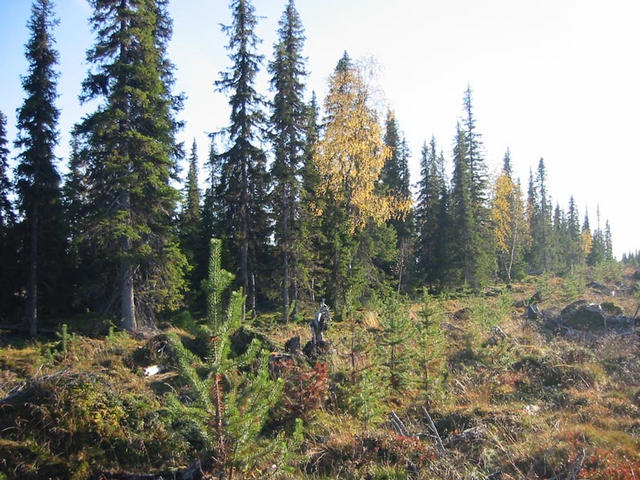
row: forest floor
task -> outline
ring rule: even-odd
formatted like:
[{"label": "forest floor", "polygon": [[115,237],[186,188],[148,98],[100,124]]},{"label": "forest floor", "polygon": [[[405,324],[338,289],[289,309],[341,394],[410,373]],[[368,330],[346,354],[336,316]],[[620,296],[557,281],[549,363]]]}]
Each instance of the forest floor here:
[{"label": "forest floor", "polygon": [[[293,418],[303,418],[303,439],[289,452],[257,459],[251,468],[235,478],[378,479],[578,479],[625,480],[640,479],[640,325],[636,326],[640,272],[615,266],[585,270],[567,277],[528,277],[517,285],[495,287],[478,294],[459,292],[410,303],[404,312],[409,323],[391,324],[378,307],[361,308],[332,324],[326,336],[330,346],[313,360],[271,374],[285,376],[285,387],[277,404],[271,407],[259,441],[266,445],[292,430]],[[93,320],[70,321],[53,336],[30,340],[0,330],[0,479],[45,478],[133,478],[129,472],[177,475],[196,460],[201,460],[206,477],[207,458],[216,443],[201,410],[177,408],[176,401],[189,404],[190,388],[180,373],[180,359],[166,338],[174,332],[193,354],[191,365],[202,372],[201,360],[207,351],[191,328],[198,323],[185,312],[150,338],[134,337]],[[273,352],[284,352],[285,341],[299,334],[304,342],[310,337],[307,320],[283,325],[276,314],[260,315],[235,337],[239,345],[257,337]],[[602,307],[601,316],[570,317],[566,307],[579,299]],[[538,304],[539,315],[525,316],[528,305]],[[151,375],[147,368],[156,364],[160,371]]]}]

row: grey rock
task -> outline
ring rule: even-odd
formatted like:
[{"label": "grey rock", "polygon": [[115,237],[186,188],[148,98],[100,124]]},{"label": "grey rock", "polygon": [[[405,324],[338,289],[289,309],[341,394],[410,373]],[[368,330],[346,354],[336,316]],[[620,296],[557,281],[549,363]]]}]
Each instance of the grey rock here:
[{"label": "grey rock", "polygon": [[561,312],[562,321],[573,328],[584,329],[588,330],[605,328],[606,324],[605,321],[606,317],[602,308],[599,304],[590,303],[585,300],[578,300],[565,307]]}]

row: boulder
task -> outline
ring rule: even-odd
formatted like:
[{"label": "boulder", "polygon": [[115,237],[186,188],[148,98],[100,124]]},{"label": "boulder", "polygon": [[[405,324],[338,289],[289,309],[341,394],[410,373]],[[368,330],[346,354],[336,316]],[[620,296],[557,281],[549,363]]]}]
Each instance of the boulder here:
[{"label": "boulder", "polygon": [[578,300],[565,307],[561,312],[561,318],[564,323],[573,328],[588,330],[605,328],[606,324],[605,322],[606,318],[602,307],[598,304],[589,303],[585,300]]},{"label": "boulder", "polygon": [[286,352],[293,355],[299,355],[301,352],[301,340],[299,335],[296,335],[288,340],[285,344],[285,352]]},{"label": "boulder", "polygon": [[601,302],[601,307],[606,314],[608,315],[617,316],[621,316],[623,312],[622,308],[612,302],[603,302],[602,304]]},{"label": "boulder", "polygon": [[611,290],[612,289],[608,287],[603,284],[600,283],[595,281],[590,281],[586,286],[591,289],[601,293],[606,293],[608,294]]},{"label": "boulder", "polygon": [[276,347],[270,339],[264,334],[246,326],[242,326],[230,336],[231,344],[231,350],[235,356],[243,355],[248,349],[253,340],[257,340],[261,343],[263,348],[270,351],[275,351]]},{"label": "boulder", "polygon": [[323,340],[316,343],[310,341],[306,343],[302,350],[304,354],[309,360],[314,361],[333,353],[331,345],[328,341]]}]

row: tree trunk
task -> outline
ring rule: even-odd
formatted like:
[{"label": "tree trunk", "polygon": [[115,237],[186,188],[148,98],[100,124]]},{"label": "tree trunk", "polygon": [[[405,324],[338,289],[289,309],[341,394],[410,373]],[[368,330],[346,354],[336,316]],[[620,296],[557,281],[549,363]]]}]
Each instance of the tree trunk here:
[{"label": "tree trunk", "polygon": [[29,275],[27,291],[26,313],[26,317],[28,324],[30,337],[37,335],[37,325],[38,321],[37,314],[37,297],[38,293],[37,282],[38,233],[38,206],[36,202],[33,207],[30,225],[30,248]]},{"label": "tree trunk", "polygon": [[[251,293],[249,286],[248,259],[248,241],[246,237],[246,229],[243,233],[243,237],[241,246],[240,265],[240,269],[243,292],[244,295],[250,295]],[[249,303],[252,304],[252,299],[250,299]]]},{"label": "tree trunk", "polygon": [[339,284],[339,274],[338,270],[339,266],[339,258],[338,245],[334,245],[335,250],[334,254],[333,265],[333,292],[334,310],[338,313],[341,306],[339,300],[340,287]]},{"label": "tree trunk", "polygon": [[285,245],[285,250],[283,253],[283,260],[284,266],[283,279],[283,321],[288,324],[289,321],[289,311],[290,307],[289,288],[289,261],[287,248]]},{"label": "tree trunk", "polygon": [[[138,327],[135,315],[134,288],[133,287],[133,268],[131,261],[128,257],[131,249],[131,241],[128,236],[124,236],[121,241],[122,254],[121,267],[121,277],[120,282],[122,327],[131,332],[136,332]],[[130,214],[130,193],[127,191],[122,194],[122,198],[121,209]]]},{"label": "tree trunk", "polygon": [[256,318],[257,314],[256,305],[256,288],[255,275],[252,271],[251,276],[251,300],[252,318]]},{"label": "tree trunk", "polygon": [[513,266],[515,254],[515,250],[516,246],[518,230],[517,227],[517,223],[514,228],[514,232],[512,240],[511,250],[510,254],[509,263],[507,269],[507,274],[508,282],[511,283],[511,273]]},{"label": "tree trunk", "polygon": [[290,238],[288,221],[289,219],[289,215],[287,201],[286,189],[282,188],[282,214],[283,258],[283,321],[288,324],[289,320],[289,306],[290,302],[289,295],[290,272],[289,271],[289,244]]},{"label": "tree trunk", "polygon": [[121,304],[122,326],[125,329],[131,332],[135,332],[137,329],[137,323],[135,315],[134,290],[133,287],[133,271],[131,264],[127,259],[123,259],[121,263]]}]

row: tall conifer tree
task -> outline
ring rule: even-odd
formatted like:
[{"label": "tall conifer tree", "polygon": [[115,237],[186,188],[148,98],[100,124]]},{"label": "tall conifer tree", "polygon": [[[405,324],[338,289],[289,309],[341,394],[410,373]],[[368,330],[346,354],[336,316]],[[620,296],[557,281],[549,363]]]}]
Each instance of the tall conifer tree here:
[{"label": "tall conifer tree", "polygon": [[[410,200],[410,182],[408,164],[410,154],[406,139],[399,130],[397,121],[393,111],[389,111],[385,123],[385,134],[383,140],[389,151],[389,155],[382,169],[380,179],[380,186],[385,192],[399,198]],[[388,221],[385,228],[392,228],[395,233],[396,239],[395,245],[386,245],[386,249],[390,256],[396,258],[392,268],[398,280],[398,292],[402,291],[403,278],[412,273],[409,268],[409,258],[413,255],[411,241],[413,221],[412,215],[410,214],[403,218],[395,218]]]},{"label": "tall conifer tree", "polygon": [[16,172],[19,209],[24,217],[27,243],[25,249],[28,253],[28,271],[26,317],[31,335],[37,334],[38,316],[38,306],[43,293],[39,287],[50,284],[59,271],[60,264],[54,264],[64,259],[64,236],[60,187],[60,178],[55,166],[54,148],[57,143],[57,124],[59,112],[55,105],[57,77],[54,67],[59,56],[54,49],[52,30],[57,23],[53,11],[53,2],[49,0],[35,0],[32,6],[32,13],[28,25],[31,35],[26,46],[26,55],[29,66],[28,74],[21,80],[26,96],[24,103],[18,110],[18,125],[19,132],[16,147],[21,150]]},{"label": "tall conifer tree", "polygon": [[477,246],[474,227],[474,213],[472,191],[472,173],[470,169],[468,157],[469,153],[467,139],[464,132],[458,123],[454,150],[453,154],[454,170],[452,180],[452,187],[450,203],[452,228],[456,231],[457,235],[452,246],[452,270],[454,283],[461,283],[475,285],[473,261]]},{"label": "tall conifer tree", "polygon": [[608,219],[605,224],[604,238],[605,246],[605,259],[608,261],[614,261],[613,250],[613,246],[611,230],[610,225]]},{"label": "tall conifer tree", "polygon": [[[488,180],[487,167],[482,154],[483,146],[481,134],[477,132],[472,103],[472,91],[469,85],[464,94],[463,106],[464,110],[463,123],[468,152],[467,157],[471,179],[471,196],[474,207],[480,213],[487,215],[488,187]],[[485,211],[481,211],[483,206]]]},{"label": "tall conifer tree", "polygon": [[205,278],[207,258],[207,249],[203,247],[202,217],[201,196],[198,184],[198,162],[197,145],[194,138],[189,159],[189,165],[183,195],[182,206],[179,221],[179,232],[181,248],[191,267],[189,278],[189,291],[192,299],[200,297],[197,292],[203,279]]},{"label": "tall conifer tree", "polygon": [[13,294],[19,284],[16,273],[17,265],[16,248],[13,248],[12,241],[15,237],[15,217],[10,199],[10,193],[12,186],[8,176],[8,159],[9,151],[7,147],[6,130],[6,117],[0,111],[0,263],[2,267],[0,271],[0,310],[7,316],[13,308],[12,301],[15,297]]},{"label": "tall conifer tree", "polygon": [[85,118],[78,128],[83,147],[82,157],[88,176],[91,210],[86,219],[86,229],[96,232],[94,250],[106,258],[109,272],[107,286],[118,285],[122,326],[131,331],[139,329],[145,320],[150,321],[159,310],[178,307],[185,286],[183,277],[186,261],[179,249],[172,217],[179,199],[179,192],[171,186],[170,179],[176,177],[176,163],[180,149],[175,140],[175,134],[180,125],[174,117],[181,104],[181,97],[172,94],[173,66],[166,57],[167,45],[171,35],[171,23],[167,10],[167,0],[92,0],[93,14],[90,21],[97,38],[95,46],[88,51],[87,60],[93,67],[84,83],[83,100],[100,100],[97,110]]},{"label": "tall conifer tree", "polygon": [[587,262],[590,253],[593,245],[593,236],[591,231],[589,218],[588,211],[585,211],[585,214],[582,226],[581,233],[581,263]]},{"label": "tall conifer tree", "polygon": [[566,253],[567,256],[566,261],[569,272],[575,267],[581,263],[581,239],[580,232],[579,213],[573,197],[572,195],[570,198],[567,216],[567,230]]},{"label": "tall conifer tree", "polygon": [[7,147],[6,130],[6,116],[0,111],[0,238],[4,238],[7,234],[9,226],[11,226],[15,220],[9,196],[12,187],[8,175],[8,157],[9,151]]},{"label": "tall conifer tree", "polygon": [[415,211],[417,235],[417,253],[420,276],[421,280],[431,284],[436,283],[441,279],[441,266],[442,260],[438,255],[439,250],[438,243],[442,237],[442,230],[446,228],[447,218],[441,218],[441,208],[443,200],[443,190],[447,187],[442,169],[441,160],[436,151],[436,142],[433,136],[429,144],[425,143],[421,149],[420,172],[420,179],[418,183],[418,193]]},{"label": "tall conifer tree", "polygon": [[[406,139],[399,130],[397,120],[393,111],[389,111],[385,123],[385,134],[383,139],[390,152],[381,173],[380,181],[386,192],[398,198],[410,199],[410,182],[408,165],[410,154]],[[390,224],[396,232],[398,242],[398,246],[409,238],[412,220],[408,217],[402,220],[396,219],[390,220]]]},{"label": "tall conifer tree", "polygon": [[[345,51],[329,81],[329,92],[325,100],[326,123],[323,134],[314,153],[314,162],[320,177],[319,195],[326,198],[322,214],[331,265],[332,300],[335,310],[341,311],[347,295],[357,298],[372,277],[367,277],[373,260],[371,238],[362,235],[373,224],[380,226],[393,217],[402,217],[408,212],[410,202],[380,192],[378,183],[381,171],[388,156],[388,150],[384,144],[376,113],[369,105],[369,93],[360,70],[353,65]],[[357,286],[360,292],[350,291]]]},{"label": "tall conifer tree", "polygon": [[307,108],[303,98],[304,90],[303,78],[306,74],[302,52],[304,41],[304,30],[293,0],[289,0],[279,24],[279,41],[274,46],[274,59],[269,66],[269,70],[272,75],[271,85],[275,93],[270,121],[271,139],[274,151],[274,160],[271,172],[274,182],[271,204],[274,212],[276,241],[281,257],[281,270],[283,320],[288,323],[291,295],[295,301],[299,273],[295,267],[297,263],[296,253],[299,249],[296,244],[302,241],[299,232],[301,180],[300,175],[304,151],[305,127]]},{"label": "tall conifer tree", "polygon": [[210,239],[219,236],[219,230],[221,230],[219,215],[220,209],[218,192],[219,188],[221,171],[220,164],[220,159],[217,153],[215,143],[215,136],[212,136],[205,168],[208,173],[206,183],[206,187],[203,196],[203,202],[201,224],[202,226],[203,242],[205,252],[209,250]]},{"label": "tall conifer tree", "polygon": [[219,80],[215,82],[218,91],[228,93],[231,110],[229,126],[225,129],[228,139],[228,149],[221,154],[221,172],[218,193],[221,211],[220,218],[224,231],[220,233],[231,242],[231,249],[240,253],[235,269],[239,272],[238,278],[245,294],[249,296],[250,308],[255,311],[256,301],[256,277],[259,267],[258,263],[265,251],[269,233],[266,209],[267,199],[266,156],[260,145],[262,131],[264,127],[263,98],[256,90],[254,85],[263,57],[256,52],[260,41],[255,33],[257,21],[254,8],[249,0],[232,0],[230,6],[233,16],[232,25],[222,27],[230,39],[227,47],[232,65],[227,71],[221,72]]},{"label": "tall conifer tree", "polygon": [[557,204],[554,210],[551,237],[551,245],[555,268],[559,270],[566,268],[566,257],[568,233],[566,220],[564,211],[561,209],[559,204]]},{"label": "tall conifer tree", "polygon": [[532,238],[532,242],[530,256],[530,266],[533,272],[542,273],[553,270],[554,268],[551,252],[552,210],[552,205],[547,192],[547,180],[546,169],[542,157],[538,164],[537,175],[534,183],[530,180],[529,200],[534,204],[531,205],[532,211],[528,211]]},{"label": "tall conifer tree", "polygon": [[381,183],[390,191],[399,194],[403,188],[403,182],[401,170],[401,154],[402,156],[401,145],[402,139],[398,128],[398,124],[394,112],[390,110],[387,114],[385,125],[384,143],[389,149],[389,155],[381,171]]},{"label": "tall conifer tree", "polygon": [[303,156],[301,200],[300,238],[305,240],[298,243],[298,249],[296,255],[299,261],[298,268],[299,277],[298,293],[300,297],[304,296],[315,303],[315,293],[323,288],[323,280],[325,276],[326,267],[325,263],[330,254],[324,249],[327,245],[322,226],[322,218],[317,212],[325,210],[325,200],[317,194],[320,186],[320,175],[313,159],[317,143],[320,137],[321,129],[319,122],[319,108],[315,92],[313,92],[311,100],[306,110],[305,124],[305,143]]},{"label": "tall conifer tree", "polygon": [[477,131],[475,117],[473,111],[471,89],[469,85],[464,93],[463,106],[464,110],[463,121],[463,130],[467,147],[466,161],[468,165],[472,214],[474,218],[471,235],[473,252],[471,260],[473,265],[473,279],[472,284],[476,287],[487,282],[495,270],[494,250],[490,222],[489,191],[487,167],[483,155],[482,135]]}]

